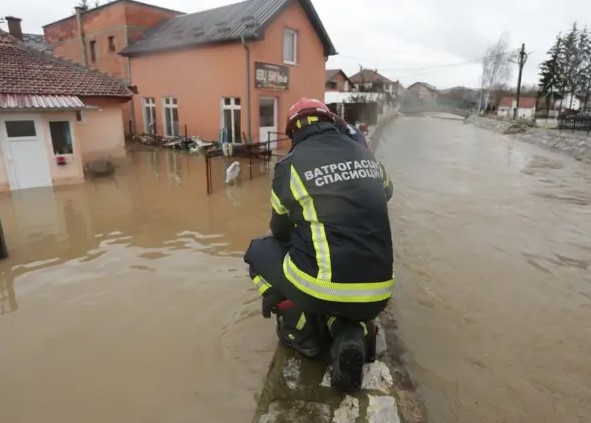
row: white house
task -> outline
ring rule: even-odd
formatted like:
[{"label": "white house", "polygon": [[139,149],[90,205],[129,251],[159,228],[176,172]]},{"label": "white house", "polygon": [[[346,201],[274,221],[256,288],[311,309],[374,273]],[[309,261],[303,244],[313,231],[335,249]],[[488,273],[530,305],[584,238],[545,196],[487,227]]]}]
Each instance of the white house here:
[{"label": "white house", "polygon": [[[520,100],[520,105],[518,113],[518,118],[527,119],[533,119],[535,115],[536,105],[536,97],[521,97]],[[512,117],[517,104],[516,100],[512,97],[503,97],[500,102],[497,111],[497,116],[502,117]]]},{"label": "white house", "polygon": [[563,111],[567,109],[574,110],[578,110],[582,107],[584,103],[577,95],[568,94],[561,100],[559,99],[555,101],[555,108],[559,110]]}]

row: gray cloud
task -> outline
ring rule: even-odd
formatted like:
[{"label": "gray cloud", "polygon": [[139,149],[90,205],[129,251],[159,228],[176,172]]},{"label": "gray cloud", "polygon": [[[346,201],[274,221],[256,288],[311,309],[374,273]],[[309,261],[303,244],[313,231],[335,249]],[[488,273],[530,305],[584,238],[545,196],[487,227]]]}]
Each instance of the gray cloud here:
[{"label": "gray cloud", "polygon": [[[518,48],[524,41],[531,54],[524,71],[524,84],[537,83],[538,66],[558,32],[566,30],[575,19],[582,25],[590,23],[583,18],[591,16],[591,3],[587,0],[569,0],[566,7],[560,7],[558,3],[545,0],[497,0],[493,2],[483,2],[471,0],[415,0],[411,2],[398,0],[314,0],[315,6],[340,54],[330,59],[327,66],[343,68],[348,73],[357,72],[359,65],[380,70],[390,78],[399,79],[407,85],[417,80],[427,81],[439,87],[458,85],[478,86],[480,72],[479,59],[488,45],[493,44],[504,31],[510,31],[513,48]],[[25,32],[41,33],[42,25],[69,15],[76,0],[54,0],[51,4],[40,0],[8,0],[8,4],[3,4],[2,14],[22,17]],[[187,12],[192,12],[235,2],[237,0],[146,0],[146,2]]]}]

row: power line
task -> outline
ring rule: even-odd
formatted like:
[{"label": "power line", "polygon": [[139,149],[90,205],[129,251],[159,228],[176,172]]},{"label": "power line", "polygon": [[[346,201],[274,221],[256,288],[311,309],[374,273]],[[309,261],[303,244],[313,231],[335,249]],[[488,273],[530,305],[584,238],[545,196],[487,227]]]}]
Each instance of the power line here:
[{"label": "power line", "polygon": [[[471,60],[449,64],[433,66],[426,67],[412,68],[381,68],[378,70],[385,72],[415,72],[435,70],[468,65],[478,63],[484,58],[484,56],[479,58]],[[512,53],[517,53],[520,49],[514,49],[493,55],[488,57],[494,57],[503,56]],[[363,60],[360,58],[355,58],[352,56],[340,56],[336,56],[338,57],[350,58],[358,60]]]}]

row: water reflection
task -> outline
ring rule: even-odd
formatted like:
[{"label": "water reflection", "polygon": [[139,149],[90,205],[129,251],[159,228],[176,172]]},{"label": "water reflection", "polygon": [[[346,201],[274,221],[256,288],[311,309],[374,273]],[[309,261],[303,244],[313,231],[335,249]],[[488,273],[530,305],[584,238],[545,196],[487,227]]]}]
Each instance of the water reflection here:
[{"label": "water reflection", "polygon": [[[265,177],[206,196],[204,159],[166,151],[141,151],[132,153],[112,178],[96,179],[80,185],[30,190],[0,195],[0,211],[10,257],[0,263],[0,338],[11,348],[0,348],[0,362],[12,364],[0,367],[0,421],[44,422],[167,421],[239,421],[254,410],[254,393],[258,391],[275,346],[272,329],[259,319],[257,295],[248,280],[242,254],[251,238],[266,230],[269,213],[268,196],[270,181]],[[28,406],[20,407],[26,397]]]}]

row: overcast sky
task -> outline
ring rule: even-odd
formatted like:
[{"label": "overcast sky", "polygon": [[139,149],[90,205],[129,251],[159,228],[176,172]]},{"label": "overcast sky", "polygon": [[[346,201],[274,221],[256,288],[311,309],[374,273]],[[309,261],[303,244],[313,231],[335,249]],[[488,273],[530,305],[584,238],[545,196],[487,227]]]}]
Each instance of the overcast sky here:
[{"label": "overcast sky", "polygon": [[[522,41],[530,55],[524,71],[524,84],[537,84],[538,67],[558,32],[568,29],[573,21],[577,20],[581,26],[591,23],[591,0],[566,0],[562,2],[541,0],[497,0],[488,2],[473,0],[312,0],[339,54],[329,59],[327,68],[343,68],[349,75],[358,71],[360,65],[376,69],[393,80],[399,80],[406,86],[418,80],[430,83],[441,89],[458,85],[479,87],[480,60],[487,46],[494,43],[505,30],[510,32],[512,48],[520,48]],[[23,32],[42,33],[42,25],[69,15],[77,0],[2,0],[0,16],[12,15],[22,18]],[[190,13],[237,2],[235,0],[143,0],[146,2]],[[516,68],[510,84],[516,85]]]}]

